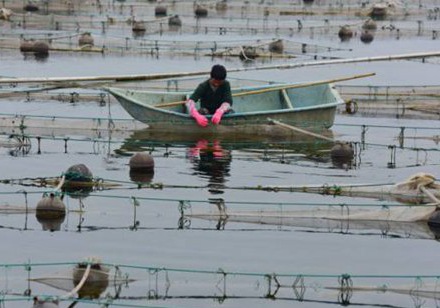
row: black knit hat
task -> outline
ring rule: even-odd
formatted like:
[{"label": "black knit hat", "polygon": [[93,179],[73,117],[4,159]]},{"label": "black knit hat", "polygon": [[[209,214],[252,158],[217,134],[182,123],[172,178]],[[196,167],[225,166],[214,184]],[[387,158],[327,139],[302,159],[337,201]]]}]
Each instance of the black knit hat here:
[{"label": "black knit hat", "polygon": [[227,72],[225,67],[221,65],[217,64],[213,66],[211,70],[211,78],[218,80],[225,80],[226,78]]}]

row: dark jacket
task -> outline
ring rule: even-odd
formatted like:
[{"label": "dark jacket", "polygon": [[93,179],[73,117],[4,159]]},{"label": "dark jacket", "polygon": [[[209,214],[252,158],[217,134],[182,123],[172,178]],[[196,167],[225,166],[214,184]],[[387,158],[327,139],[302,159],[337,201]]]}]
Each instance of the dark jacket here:
[{"label": "dark jacket", "polygon": [[208,80],[206,80],[198,85],[198,86],[189,98],[196,102],[200,100],[202,108],[207,108],[210,114],[214,114],[217,108],[219,108],[222,103],[225,102],[229,103],[232,107],[233,100],[232,102],[232,97],[231,93],[230,84],[226,79],[223,84],[218,87],[214,93]]}]

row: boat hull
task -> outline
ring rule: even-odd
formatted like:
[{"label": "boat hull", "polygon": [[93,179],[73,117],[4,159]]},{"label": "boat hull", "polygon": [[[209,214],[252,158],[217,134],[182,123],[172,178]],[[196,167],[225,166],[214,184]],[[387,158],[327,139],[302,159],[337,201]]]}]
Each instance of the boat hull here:
[{"label": "boat hull", "polygon": [[[184,102],[189,94],[185,93],[167,93],[134,91],[114,88],[107,89],[131,116],[137,120],[148,124],[150,131],[159,131],[163,133],[173,133],[199,135],[274,135],[297,135],[298,133],[291,129],[275,124],[270,120],[275,120],[282,123],[316,132],[320,132],[331,127],[334,121],[337,106],[343,102],[335,90],[328,85],[321,85],[317,87],[318,96],[311,87],[307,88],[311,97],[307,97],[306,91],[299,92],[287,91],[283,94],[280,90],[275,90],[271,93],[263,87],[250,90],[257,91],[262,88],[264,94],[234,97],[234,113],[225,115],[222,120],[220,125],[214,125],[210,123],[207,127],[199,127],[191,116],[185,112]],[[170,108],[161,108],[155,106],[170,102],[182,102]],[[319,102],[319,97],[325,97],[325,103]],[[297,106],[297,101],[303,104]]]}]

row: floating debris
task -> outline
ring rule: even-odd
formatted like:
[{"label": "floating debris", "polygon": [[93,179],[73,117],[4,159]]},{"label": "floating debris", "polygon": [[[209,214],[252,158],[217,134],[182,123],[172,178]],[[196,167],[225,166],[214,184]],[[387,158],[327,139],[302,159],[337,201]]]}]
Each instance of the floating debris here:
[{"label": "floating debris", "polygon": [[144,21],[133,21],[132,26],[132,31],[136,33],[144,33],[146,30],[146,26]]},{"label": "floating debris", "polygon": [[32,52],[36,55],[44,56],[49,54],[49,44],[45,42],[41,41],[37,41],[33,39],[27,40],[26,39],[21,41],[20,46],[20,51],[24,53]]},{"label": "floating debris", "polygon": [[179,16],[180,15],[173,15],[175,16],[170,17],[168,23],[169,26],[180,27],[182,26],[182,21]]},{"label": "floating debris", "polygon": [[364,43],[371,43],[374,39],[374,35],[372,31],[371,31],[365,30],[367,31],[363,31],[360,36],[360,40]]},{"label": "floating debris", "polygon": [[283,40],[279,39],[275,41],[270,43],[268,48],[270,52],[272,52],[282,54],[284,50],[284,47]]},{"label": "floating debris", "polygon": [[204,6],[197,4],[194,10],[195,16],[198,17],[207,17],[208,15],[208,9]]},{"label": "floating debris", "polygon": [[351,143],[341,142],[336,142],[336,143],[331,149],[330,153],[332,161],[334,166],[341,168],[351,165],[354,155],[354,151]]}]

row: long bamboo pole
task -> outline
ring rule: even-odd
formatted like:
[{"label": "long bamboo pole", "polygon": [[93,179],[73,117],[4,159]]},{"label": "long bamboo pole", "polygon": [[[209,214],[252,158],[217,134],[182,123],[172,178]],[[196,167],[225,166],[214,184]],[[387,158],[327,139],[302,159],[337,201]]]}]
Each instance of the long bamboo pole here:
[{"label": "long bamboo pole", "polygon": [[[281,86],[275,87],[269,87],[261,89],[242,92],[232,94],[233,97],[238,97],[247,95],[251,95],[260,94],[273,91],[277,91],[285,89],[300,88],[318,85],[338,82],[356,79],[374,76],[376,73],[366,73],[368,74],[363,74],[344,77],[333,79],[311,82],[296,84],[289,84]],[[185,103],[187,101],[178,101],[174,102],[166,103],[156,105],[154,106],[159,108],[177,106]]]},{"label": "long bamboo pole", "polygon": [[[208,75],[211,70],[201,70],[203,71],[185,72],[159,73],[138,75],[121,75],[74,77],[41,77],[19,78],[0,78],[0,84],[9,83],[33,83],[56,82],[70,82],[75,81],[79,82],[100,81],[114,81],[118,82],[129,81],[141,81],[162,79],[178,77],[184,77],[204,75]],[[233,68],[228,70],[228,72],[235,72],[261,70],[278,69],[285,69],[298,68],[312,66],[339,64],[347,63],[368,62],[400,60],[432,57],[436,57],[440,56],[440,51],[434,52],[416,53],[396,55],[354,58],[350,59],[337,59],[286,64],[278,65],[271,65],[252,67]]]},{"label": "long bamboo pole", "polygon": [[292,130],[296,132],[311,136],[322,139],[327,141],[334,142],[336,141],[334,139],[318,134],[314,133],[304,129],[281,122],[280,121],[269,118],[268,117],[268,122],[285,128]]}]

